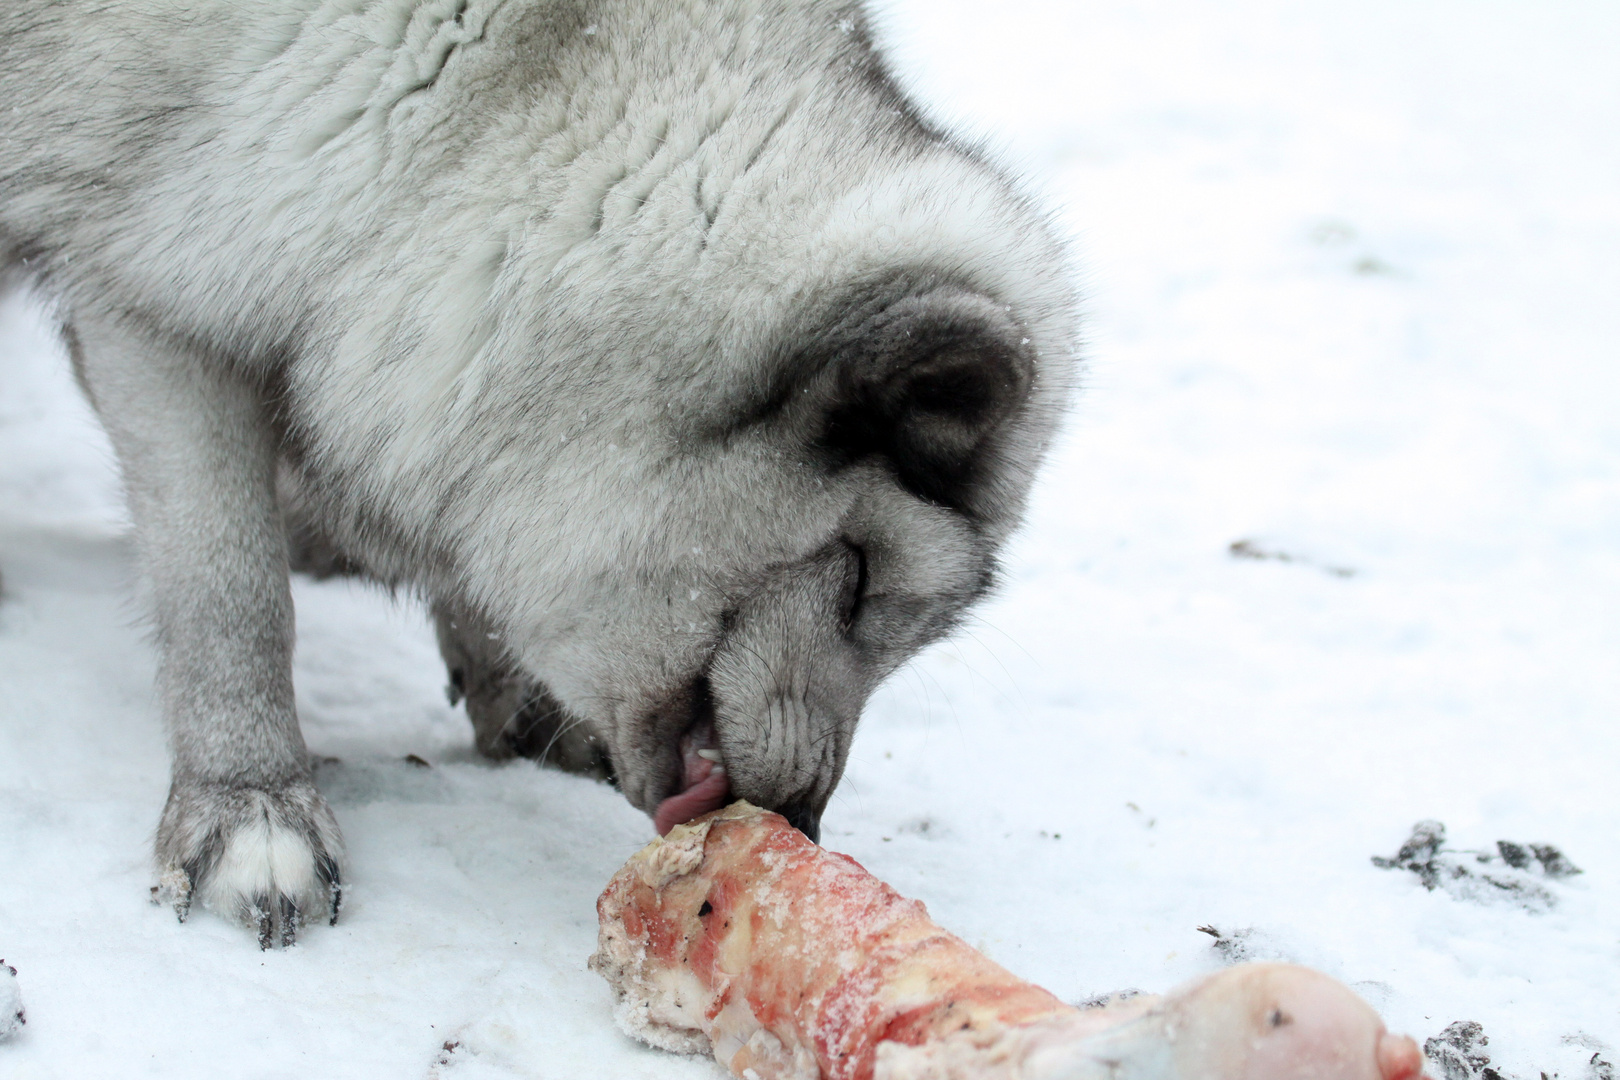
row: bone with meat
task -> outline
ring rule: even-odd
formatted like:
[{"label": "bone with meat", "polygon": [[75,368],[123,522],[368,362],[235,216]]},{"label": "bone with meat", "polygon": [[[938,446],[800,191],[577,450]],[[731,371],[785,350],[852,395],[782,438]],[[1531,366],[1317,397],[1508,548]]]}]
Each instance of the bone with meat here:
[{"label": "bone with meat", "polygon": [[608,979],[618,999],[616,1018],[629,1033],[657,1047],[688,1053],[710,1053],[741,1080],[1416,1080],[1422,1060],[1412,1039],[1389,1034],[1375,1013],[1348,989],[1317,972],[1285,965],[1252,964],[1235,967],[1157,997],[1138,997],[1097,1008],[1077,1009],[1006,971],[931,921],[922,903],[904,898],[848,858],[816,846],[779,816],[740,802],[675,829],[637,853],[613,879],[598,901],[601,936],[590,966]]}]

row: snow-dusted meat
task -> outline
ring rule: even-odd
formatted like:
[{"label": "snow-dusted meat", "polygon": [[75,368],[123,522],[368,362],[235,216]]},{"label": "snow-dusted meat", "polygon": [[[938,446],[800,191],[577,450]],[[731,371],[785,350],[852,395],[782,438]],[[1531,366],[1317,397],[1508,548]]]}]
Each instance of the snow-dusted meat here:
[{"label": "snow-dusted meat", "polygon": [[902,897],[847,857],[818,848],[777,814],[739,803],[670,832],[638,853],[614,878],[598,901],[601,939],[590,965],[609,980],[618,998],[617,1019],[629,1033],[658,1047],[690,1053],[708,1052],[743,1080],[1301,1080],[1411,1080],[1422,1063],[1412,1040],[1388,1035],[1373,1011],[1342,986],[1312,971],[1279,965],[1243,965],[1158,998],[1138,998],[1103,1008],[1079,1010],[1011,974],[932,922],[922,904]]}]

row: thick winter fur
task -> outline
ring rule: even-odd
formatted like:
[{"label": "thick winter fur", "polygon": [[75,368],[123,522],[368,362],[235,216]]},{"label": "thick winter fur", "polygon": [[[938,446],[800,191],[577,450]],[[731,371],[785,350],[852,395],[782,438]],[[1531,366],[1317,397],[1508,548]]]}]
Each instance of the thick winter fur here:
[{"label": "thick winter fur", "polygon": [[0,261],[20,264],[57,302],[79,372],[117,447],[155,604],[161,697],[173,740],[173,788],[155,843],[167,894],[182,906],[194,892],[288,938],[305,912],[336,915],[339,830],[312,781],[293,707],[286,511],[304,548],[422,595],[479,627],[484,667],[545,693],[548,722],[647,811],[680,785],[682,736],[710,725],[737,795],[788,813],[811,833],[842,770],[856,720],[874,684],[951,627],[987,586],[1069,389],[1073,354],[1072,299],[1050,229],[1001,172],[920,118],[875,55],[860,4],[835,0],[112,0],[10,0],[0,17]]}]

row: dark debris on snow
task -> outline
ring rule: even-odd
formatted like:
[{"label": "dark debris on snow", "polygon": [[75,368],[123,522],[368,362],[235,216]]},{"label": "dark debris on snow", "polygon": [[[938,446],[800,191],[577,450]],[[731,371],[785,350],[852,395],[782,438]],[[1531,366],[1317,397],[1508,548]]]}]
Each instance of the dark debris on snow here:
[{"label": "dark debris on snow", "polygon": [[[1491,1067],[1491,1059],[1485,1048],[1490,1043],[1480,1023],[1473,1021],[1458,1021],[1448,1025],[1440,1034],[1426,1040],[1423,1049],[1439,1080],[1518,1080]],[[1579,1080],[1616,1080],[1615,1066],[1598,1052],[1592,1053]],[[1587,1046],[1599,1045],[1586,1036],[1567,1036],[1565,1041]],[[1538,1080],[1559,1080],[1558,1074],[1541,1071]]]},{"label": "dark debris on snow", "polygon": [[1411,834],[1393,857],[1372,857],[1373,865],[1386,869],[1404,869],[1416,874],[1427,890],[1442,889],[1456,898],[1480,902],[1506,901],[1529,911],[1546,911],[1555,905],[1557,898],[1544,882],[1561,880],[1583,873],[1555,846],[1544,843],[1520,843],[1499,839],[1495,851],[1458,850],[1445,847],[1446,829],[1440,821],[1428,820],[1416,823]]}]

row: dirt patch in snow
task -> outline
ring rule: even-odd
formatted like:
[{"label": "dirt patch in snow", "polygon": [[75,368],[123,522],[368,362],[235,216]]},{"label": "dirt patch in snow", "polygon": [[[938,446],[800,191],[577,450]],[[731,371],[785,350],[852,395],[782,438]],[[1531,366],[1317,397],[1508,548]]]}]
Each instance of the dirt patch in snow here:
[{"label": "dirt patch in snow", "polygon": [[1552,844],[1497,841],[1494,851],[1449,848],[1445,845],[1446,829],[1440,821],[1418,821],[1408,838],[1392,857],[1373,856],[1373,865],[1386,869],[1403,869],[1416,874],[1428,890],[1441,889],[1459,899],[1484,903],[1505,902],[1532,912],[1544,912],[1557,904],[1557,895],[1546,885],[1583,873],[1561,850]]}]

